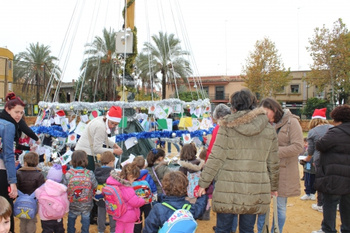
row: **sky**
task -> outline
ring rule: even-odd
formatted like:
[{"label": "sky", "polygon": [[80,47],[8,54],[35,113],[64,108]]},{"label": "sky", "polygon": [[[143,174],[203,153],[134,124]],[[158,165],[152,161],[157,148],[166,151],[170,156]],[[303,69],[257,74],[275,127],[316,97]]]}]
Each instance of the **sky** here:
[{"label": "sky", "polygon": [[[309,39],[313,38],[315,28],[325,26],[331,29],[334,22],[341,18],[349,30],[350,18],[350,0],[308,0],[304,1],[276,0],[244,0],[239,1],[229,0],[136,0],[135,17],[135,25],[138,30],[138,51],[142,50],[144,42],[151,42],[151,36],[156,34],[160,31],[171,33],[181,40],[182,49],[192,53],[189,57],[195,76],[230,75],[240,75],[249,53],[254,51],[254,46],[257,40],[261,40],[267,37],[273,42],[278,50],[285,68],[293,71],[300,70],[308,70],[312,61],[306,48],[309,44]],[[6,47],[15,54],[25,51],[32,42],[50,46],[51,55],[59,58],[59,66],[63,71],[63,81],[68,82],[78,77],[80,67],[84,58],[85,45],[92,42],[96,36],[102,36],[102,28],[111,28],[118,32],[122,29],[123,22],[121,14],[124,1],[116,0],[13,0],[9,1],[1,0],[0,29],[0,47]]]}]

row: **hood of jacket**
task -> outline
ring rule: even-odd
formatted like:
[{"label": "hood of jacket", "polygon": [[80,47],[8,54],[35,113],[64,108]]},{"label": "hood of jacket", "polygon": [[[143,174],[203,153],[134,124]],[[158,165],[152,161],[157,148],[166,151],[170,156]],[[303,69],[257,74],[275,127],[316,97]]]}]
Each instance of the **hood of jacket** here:
[{"label": "hood of jacket", "polygon": [[67,191],[67,187],[66,186],[62,184],[49,179],[47,179],[44,186],[45,190],[49,195],[54,196],[59,196],[66,192]]},{"label": "hood of jacket", "polygon": [[148,170],[144,169],[140,170],[140,176],[136,179],[138,180],[142,178],[144,176],[148,174]]},{"label": "hood of jacket", "polygon": [[189,170],[194,172],[201,171],[205,163],[205,161],[200,159],[194,159],[196,160],[186,161],[182,160],[178,161],[178,163],[180,166],[185,168]]},{"label": "hood of jacket", "polygon": [[[251,136],[259,134],[266,126],[267,123],[266,118],[260,118],[258,121],[257,118],[260,115],[266,115],[266,111],[262,108],[257,108],[253,110],[249,110],[239,111],[235,113],[225,116],[223,120],[219,121],[219,125],[225,127],[232,128],[240,134],[247,136]],[[254,124],[249,124],[249,123],[253,123]]]},{"label": "hood of jacket", "polygon": [[110,174],[110,177],[107,178],[106,183],[108,185],[126,186],[128,186],[132,187],[132,183],[129,181],[121,178],[120,176],[120,172],[118,171],[113,170]]},{"label": "hood of jacket", "polygon": [[102,167],[98,167],[96,168],[94,174],[95,172],[95,177],[97,181],[99,184],[103,184],[106,183],[106,179],[110,176],[110,172],[114,169],[112,167],[104,166]]}]

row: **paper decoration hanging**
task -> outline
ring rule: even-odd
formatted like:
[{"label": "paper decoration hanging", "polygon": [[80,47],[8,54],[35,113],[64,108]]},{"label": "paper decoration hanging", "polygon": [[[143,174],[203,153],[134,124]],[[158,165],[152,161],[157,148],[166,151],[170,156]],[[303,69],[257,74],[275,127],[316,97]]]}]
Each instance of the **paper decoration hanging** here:
[{"label": "paper decoration hanging", "polygon": [[188,144],[192,142],[191,137],[191,135],[189,134],[183,134],[183,142],[184,144]]},{"label": "paper decoration hanging", "polygon": [[143,126],[144,131],[148,132],[149,130],[149,121],[146,119],[144,119],[141,123],[142,128]]},{"label": "paper decoration hanging", "polygon": [[169,118],[166,119],[167,127],[166,131],[172,131],[173,127],[173,119]]},{"label": "paper decoration hanging", "polygon": [[165,119],[157,119],[158,129],[159,130],[166,130],[168,129],[167,120]]},{"label": "paper decoration hanging", "polygon": [[127,164],[132,163],[135,157],[135,155],[131,154],[130,154],[128,159],[121,163],[122,168],[123,167]]},{"label": "paper decoration hanging", "polygon": [[188,127],[188,131],[192,132],[198,130],[198,129],[200,125],[200,121],[199,123],[198,119],[194,118],[192,118],[192,126],[190,127]]},{"label": "paper decoration hanging", "polygon": [[68,127],[68,119],[66,118],[61,118],[60,120],[60,124],[64,132],[67,132],[69,130]]},{"label": "paper decoration hanging", "polygon": [[204,108],[204,112],[211,113],[211,105],[209,105]]},{"label": "paper decoration hanging", "polygon": [[129,138],[126,140],[125,140],[124,144],[125,142],[125,146],[127,150],[131,148],[132,147],[138,143],[135,143],[136,140],[137,142],[137,138],[135,137],[131,137]]},{"label": "paper decoration hanging", "polygon": [[180,120],[178,127],[180,128],[184,128],[191,127],[192,125],[192,118],[190,117],[182,117]]},{"label": "paper decoration hanging", "polygon": [[150,114],[154,114],[154,113],[156,109],[157,108],[153,105],[154,106],[150,106],[148,110],[149,115]]},{"label": "paper decoration hanging", "polygon": [[84,122],[79,122],[76,128],[75,133],[79,135],[83,135],[81,134],[84,133],[85,129],[87,125],[88,124],[82,123]]},{"label": "paper decoration hanging", "polygon": [[92,120],[97,117],[101,115],[101,112],[100,111],[96,109],[97,110],[94,110],[90,113],[89,118],[89,120]]},{"label": "paper decoration hanging", "polygon": [[60,161],[62,165],[65,165],[71,161],[71,156],[73,152],[70,150],[67,151],[67,152],[60,157]]},{"label": "paper decoration hanging", "polygon": [[70,131],[70,133],[74,131],[76,127],[76,118],[75,118],[69,123],[70,129],[69,133]]},{"label": "paper decoration hanging", "polygon": [[118,126],[120,127],[118,128],[126,128],[127,126],[127,117],[122,117],[121,121],[120,121]]},{"label": "paper decoration hanging", "polygon": [[70,134],[67,139],[67,143],[75,144],[77,141],[77,134],[75,133],[71,134]]},{"label": "paper decoration hanging", "polygon": [[173,112],[176,113],[181,113],[182,112],[182,108],[181,104],[176,104],[173,109]]},{"label": "paper decoration hanging", "polygon": [[200,129],[204,129],[207,130],[211,127],[212,127],[213,124],[211,118],[203,118],[200,124]]},{"label": "paper decoration hanging", "polygon": [[154,112],[154,116],[159,119],[166,119],[168,115],[167,114],[165,110],[160,106],[157,106]]},{"label": "paper decoration hanging", "polygon": [[82,115],[81,114],[80,119],[83,123],[85,123],[89,120],[87,115]]}]

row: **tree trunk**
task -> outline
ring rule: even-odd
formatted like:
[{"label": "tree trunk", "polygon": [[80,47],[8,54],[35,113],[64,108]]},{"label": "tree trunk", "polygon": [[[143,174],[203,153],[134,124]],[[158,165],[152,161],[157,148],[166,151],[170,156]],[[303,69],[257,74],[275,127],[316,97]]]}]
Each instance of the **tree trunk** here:
[{"label": "tree trunk", "polygon": [[162,71],[162,99],[166,99],[166,75],[164,71]]}]

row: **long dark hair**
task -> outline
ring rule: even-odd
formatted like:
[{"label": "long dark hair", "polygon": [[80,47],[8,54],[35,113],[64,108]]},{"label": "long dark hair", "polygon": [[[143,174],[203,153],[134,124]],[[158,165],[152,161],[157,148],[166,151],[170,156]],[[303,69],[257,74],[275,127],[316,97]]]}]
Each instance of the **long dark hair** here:
[{"label": "long dark hair", "polygon": [[146,160],[147,158],[147,162],[148,166],[147,164],[148,167],[152,167],[157,159],[161,157],[165,157],[165,151],[163,149],[159,148],[153,148],[148,154]]},{"label": "long dark hair", "polygon": [[257,100],[255,96],[249,89],[245,88],[240,91],[238,91],[232,94],[231,97],[231,107],[232,109],[237,111],[248,110],[253,110],[257,105]]},{"label": "long dark hair", "polygon": [[270,97],[269,97],[262,99],[259,106],[272,110],[275,113],[274,118],[274,123],[275,123],[279,122],[282,118],[284,113],[282,108],[280,104],[274,99]]}]

